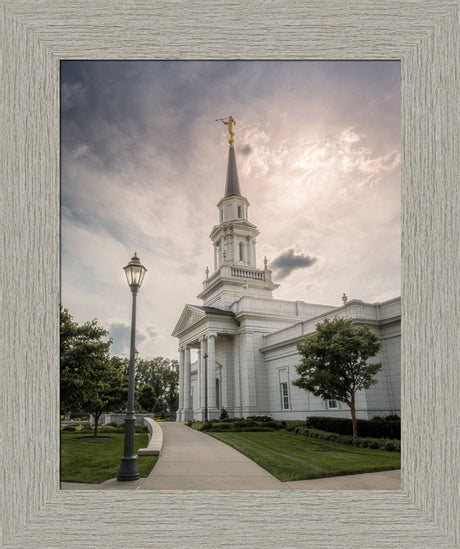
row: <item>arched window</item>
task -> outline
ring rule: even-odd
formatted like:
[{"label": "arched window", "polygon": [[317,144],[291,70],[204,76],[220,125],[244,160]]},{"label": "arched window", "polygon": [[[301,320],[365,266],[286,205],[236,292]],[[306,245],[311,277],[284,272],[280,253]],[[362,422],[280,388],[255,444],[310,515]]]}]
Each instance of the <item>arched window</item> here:
[{"label": "arched window", "polygon": [[239,206],[237,208],[237,216],[238,218],[242,218],[242,208],[243,207]]},{"label": "arched window", "polygon": [[239,259],[240,261],[244,261],[244,246],[243,242],[240,242],[239,245]]}]

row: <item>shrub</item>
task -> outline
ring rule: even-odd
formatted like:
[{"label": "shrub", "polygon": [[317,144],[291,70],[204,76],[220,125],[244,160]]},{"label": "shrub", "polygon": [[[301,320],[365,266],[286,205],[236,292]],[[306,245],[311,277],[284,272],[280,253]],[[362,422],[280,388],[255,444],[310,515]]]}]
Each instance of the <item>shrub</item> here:
[{"label": "shrub", "polygon": [[[370,420],[358,420],[358,433],[360,437],[373,438],[400,439],[401,426],[400,425],[400,419],[396,420],[377,417]],[[311,416],[306,419],[306,426],[312,428],[344,435],[352,434],[352,420],[347,418],[328,417],[318,416]]]},{"label": "shrub", "polygon": [[124,430],[123,425],[120,429],[120,426],[115,427],[110,425],[104,425],[106,426],[102,426],[98,427],[98,432],[101,433],[116,433],[123,432]]},{"label": "shrub", "polygon": [[284,428],[288,431],[293,431],[295,432],[297,428],[306,426],[305,425],[305,421],[299,420],[288,420],[282,422],[286,424]]},{"label": "shrub", "polygon": [[391,414],[384,416],[384,418],[387,421],[399,421],[402,419],[396,414]]},{"label": "shrub", "polygon": [[227,419],[228,417],[228,413],[226,409],[224,408],[221,409],[220,419],[221,421]]},{"label": "shrub", "polygon": [[341,435],[306,427],[297,427],[294,433],[313,438],[350,445],[358,447],[400,452],[401,448],[400,441],[396,440],[373,438],[353,437],[350,435]]},{"label": "shrub", "polygon": [[77,427],[73,426],[68,425],[70,426],[65,426],[60,430],[67,432],[75,432]]},{"label": "shrub", "polygon": [[261,416],[249,416],[245,419],[250,420],[251,420],[259,422],[266,421],[271,421],[274,419],[270,416],[265,416],[259,415]]}]

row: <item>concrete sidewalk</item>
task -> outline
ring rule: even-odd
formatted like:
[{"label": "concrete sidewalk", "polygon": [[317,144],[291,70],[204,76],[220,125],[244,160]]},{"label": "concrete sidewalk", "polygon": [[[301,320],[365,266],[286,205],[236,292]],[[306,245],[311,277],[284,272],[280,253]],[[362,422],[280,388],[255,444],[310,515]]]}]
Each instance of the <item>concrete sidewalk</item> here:
[{"label": "concrete sidewalk", "polygon": [[282,482],[245,456],[227,445],[210,436],[185,426],[181,423],[166,422],[161,424],[164,438],[163,450],[154,468],[148,477],[134,482],[118,482],[115,478],[98,485],[86,485],[74,483],[61,483],[61,489],[112,489],[163,490],[320,490],[400,490],[400,470],[288,482]]},{"label": "concrete sidewalk", "polygon": [[145,490],[231,490],[272,489],[281,490],[289,488],[265,470],[245,456],[227,445],[201,432],[195,430],[180,423],[172,423],[167,422],[160,424],[163,430],[164,440],[163,450],[152,472],[138,489]]}]

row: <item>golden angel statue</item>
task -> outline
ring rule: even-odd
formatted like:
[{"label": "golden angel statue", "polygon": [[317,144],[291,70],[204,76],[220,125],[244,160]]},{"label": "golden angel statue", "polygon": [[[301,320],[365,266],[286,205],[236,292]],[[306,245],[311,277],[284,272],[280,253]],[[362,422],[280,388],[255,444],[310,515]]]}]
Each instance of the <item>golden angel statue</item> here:
[{"label": "golden angel statue", "polygon": [[234,143],[234,134],[233,125],[236,125],[236,123],[232,116],[228,116],[228,120],[220,119],[216,119],[216,121],[222,121],[223,123],[224,124],[228,126],[229,136],[230,134],[229,143],[229,144],[233,145]]}]

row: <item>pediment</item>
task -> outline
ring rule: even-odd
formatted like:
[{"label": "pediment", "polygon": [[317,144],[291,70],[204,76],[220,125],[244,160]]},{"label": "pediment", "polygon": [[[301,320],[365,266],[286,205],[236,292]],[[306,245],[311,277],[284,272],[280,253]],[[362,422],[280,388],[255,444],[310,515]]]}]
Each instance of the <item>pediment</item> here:
[{"label": "pediment", "polygon": [[203,319],[206,315],[204,311],[200,308],[187,304],[184,309],[171,335],[176,337],[187,329]]}]

